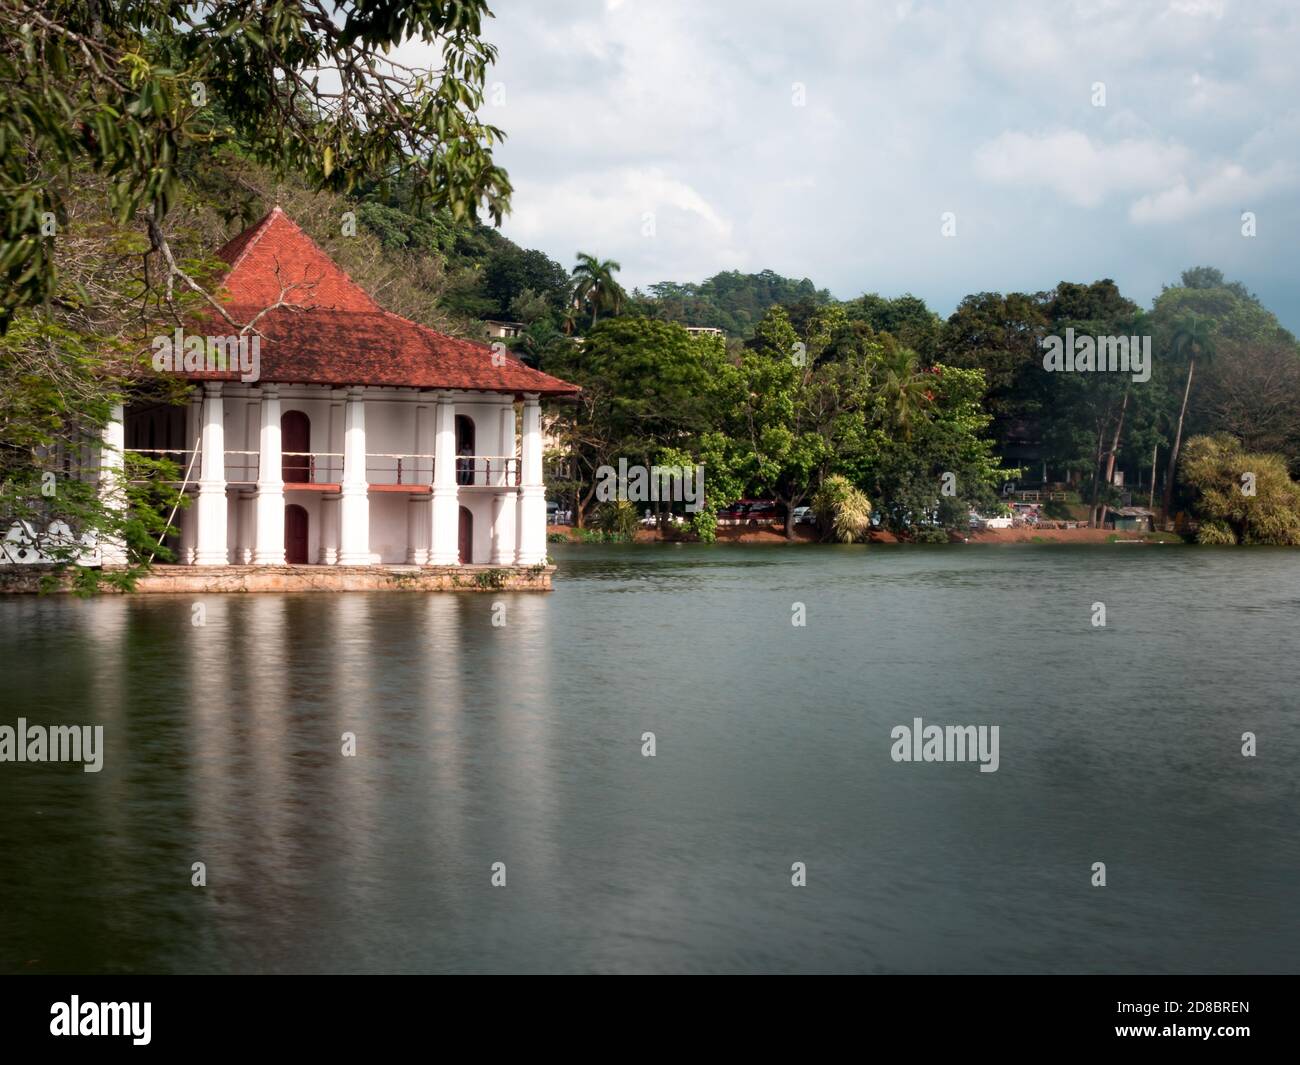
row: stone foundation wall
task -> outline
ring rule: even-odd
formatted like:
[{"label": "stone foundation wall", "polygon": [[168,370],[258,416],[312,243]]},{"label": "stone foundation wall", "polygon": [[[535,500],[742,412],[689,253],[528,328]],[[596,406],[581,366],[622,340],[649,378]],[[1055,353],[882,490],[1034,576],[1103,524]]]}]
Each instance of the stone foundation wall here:
[{"label": "stone foundation wall", "polygon": [[[439,567],[419,566],[201,566],[157,565],[138,581],[134,594],[380,591],[551,591],[555,566],[518,567],[514,566],[468,565]],[[24,566],[0,569],[0,594],[38,593],[41,576],[51,571],[46,567]]]}]

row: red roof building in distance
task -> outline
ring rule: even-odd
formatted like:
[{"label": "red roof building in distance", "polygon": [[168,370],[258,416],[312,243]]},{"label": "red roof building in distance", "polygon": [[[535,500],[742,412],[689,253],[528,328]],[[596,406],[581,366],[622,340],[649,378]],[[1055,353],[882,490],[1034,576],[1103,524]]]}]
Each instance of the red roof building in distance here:
[{"label": "red roof building in distance", "polygon": [[[579,388],[520,363],[503,348],[453,337],[385,311],[278,207],[217,251],[229,268],[219,286],[225,316],[208,310],[192,328],[154,341],[154,367],[193,384],[189,409],[141,404],[129,406],[106,432],[106,466],[121,448],[171,456],[181,467],[194,505],[181,511],[175,545],[182,563],[195,566],[376,565],[535,567],[546,560],[546,508],[542,475],[541,399],[575,397]],[[101,546],[105,563],[115,562],[113,545]]]}]

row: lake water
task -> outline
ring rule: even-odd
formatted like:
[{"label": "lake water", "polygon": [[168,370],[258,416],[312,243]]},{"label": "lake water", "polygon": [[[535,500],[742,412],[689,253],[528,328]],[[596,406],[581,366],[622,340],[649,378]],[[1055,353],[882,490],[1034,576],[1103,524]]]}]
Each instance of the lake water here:
[{"label": "lake water", "polygon": [[[560,546],[556,590],[549,595],[396,593],[0,600],[0,724],[103,724],[106,760],[99,774],[66,764],[0,764],[0,970],[25,972],[476,971],[1294,972],[1300,969],[1300,685],[1300,552],[1145,545],[888,547]],[[925,724],[999,726],[999,765],[894,762],[890,730],[920,717]],[[207,887],[191,887],[192,863],[206,863]],[[806,863],[807,887],[791,886],[793,862]],[[1257,735],[1257,757],[1242,757],[1242,733]],[[1106,887],[1092,887],[1093,862],[1105,862]],[[356,756],[341,755],[342,733],[356,734]],[[656,756],[642,756],[644,732],[655,733]],[[505,863],[506,886],[490,883],[495,862]],[[1093,626],[1093,603],[1105,604],[1106,627]]]}]

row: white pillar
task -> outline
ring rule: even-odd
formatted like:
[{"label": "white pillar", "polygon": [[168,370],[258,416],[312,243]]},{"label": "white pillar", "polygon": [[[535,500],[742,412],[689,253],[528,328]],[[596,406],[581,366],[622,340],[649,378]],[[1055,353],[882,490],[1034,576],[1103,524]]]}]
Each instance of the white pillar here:
[{"label": "white pillar", "polygon": [[[182,476],[188,476],[193,481],[201,472],[196,458],[201,449],[202,403],[202,387],[192,390],[190,400],[186,408],[183,444],[185,451],[182,457]],[[191,506],[179,512],[177,519],[181,526],[180,564],[193,565],[195,561],[197,538],[197,516],[195,507]]]},{"label": "white pillar", "polygon": [[365,566],[370,564],[368,488],[366,465],[366,446],[364,389],[357,388],[349,390],[345,408],[344,427],[344,465],[340,504],[339,565]]},{"label": "white pillar", "polygon": [[338,563],[338,548],[340,500],[338,496],[326,496],[320,500],[318,537],[319,541],[319,561],[325,565],[334,565]]},{"label": "white pillar", "polygon": [[268,384],[261,388],[259,456],[256,505],[256,538],[253,562],[258,565],[285,565],[284,536],[284,514],[285,510],[282,463],[281,414],[278,385]]},{"label": "white pillar", "polygon": [[490,558],[492,564],[509,566],[515,564],[517,552],[516,530],[516,512],[518,508],[511,465],[505,460],[516,455],[516,428],[513,402],[508,402],[500,411],[498,454],[502,456],[502,474],[497,480],[502,487],[494,496],[492,511],[492,546]]},{"label": "white pillar", "polygon": [[[429,542],[431,531],[430,497],[422,495],[411,495],[408,499],[407,542],[406,563],[416,565],[427,565],[429,557]],[[430,409],[425,403],[415,406],[413,446],[414,454],[419,455],[430,453]],[[421,476],[424,472],[424,459],[416,458],[412,460],[411,483],[421,483]],[[432,483],[432,470],[426,472],[429,479],[428,484]]]},{"label": "white pillar", "polygon": [[227,538],[228,519],[224,463],[224,408],[221,382],[205,382],[204,387],[201,467],[196,505],[197,531],[195,565],[228,565]]},{"label": "white pillar", "polygon": [[[321,564],[334,565],[339,562],[340,496],[326,496],[321,499],[318,538]],[[332,453],[342,453],[343,447],[344,405],[338,400],[339,393],[332,393],[330,406],[327,450]],[[328,458],[317,464],[318,472],[314,479],[333,483],[334,479],[342,476],[335,458]]]},{"label": "white pillar", "polygon": [[[115,404],[102,432],[100,452],[98,491],[101,501],[114,517],[123,517],[126,509],[124,465],[125,434],[124,429],[124,410],[122,404]],[[125,565],[128,560],[125,544],[118,536],[104,535],[99,538],[101,565]]]},{"label": "white pillar", "polygon": [[455,462],[455,406],[451,394],[439,394],[435,419],[434,474],[432,492],[432,524],[429,563],[433,565],[457,565],[459,560],[458,541],[459,534],[458,495]]},{"label": "white pillar", "polygon": [[544,563],[546,556],[546,522],[545,491],[542,479],[542,445],[539,397],[534,394],[526,394],[524,400],[521,451],[521,481],[518,506],[518,552],[516,561],[518,565],[529,566]]},{"label": "white pillar", "polygon": [[337,477],[341,482],[342,473],[336,457],[344,451],[344,405],[336,399],[330,403],[329,426],[329,442],[326,449],[333,455],[317,465],[317,475],[311,479],[333,483]]},{"label": "white pillar", "polygon": [[410,495],[408,499],[408,509],[407,532],[408,540],[406,560],[409,565],[427,565],[429,557],[429,538],[431,531],[430,498],[423,495]]}]

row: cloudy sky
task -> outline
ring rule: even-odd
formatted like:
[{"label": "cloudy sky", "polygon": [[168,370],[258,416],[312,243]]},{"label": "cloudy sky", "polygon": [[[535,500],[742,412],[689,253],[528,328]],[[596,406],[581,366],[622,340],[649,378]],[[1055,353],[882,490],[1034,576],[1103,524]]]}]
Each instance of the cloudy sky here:
[{"label": "cloudy sky", "polygon": [[[627,287],[663,280],[698,281],[722,269],[770,270],[812,279],[838,297],[914,292],[945,316],[971,290],[1047,289],[1058,281],[1114,277],[1126,294],[1145,304],[1188,265],[1211,263],[1257,292],[1293,331],[1300,331],[1300,7],[1294,0],[1002,0],[856,2],[803,0],[495,0],[486,36],[501,50],[484,115],[510,136],[498,154],[517,190],[505,234],[570,266],[578,249],[621,261]],[[1254,212],[1257,236],[1243,237],[1242,212]],[[955,236],[942,235],[945,211],[955,216]]]}]

